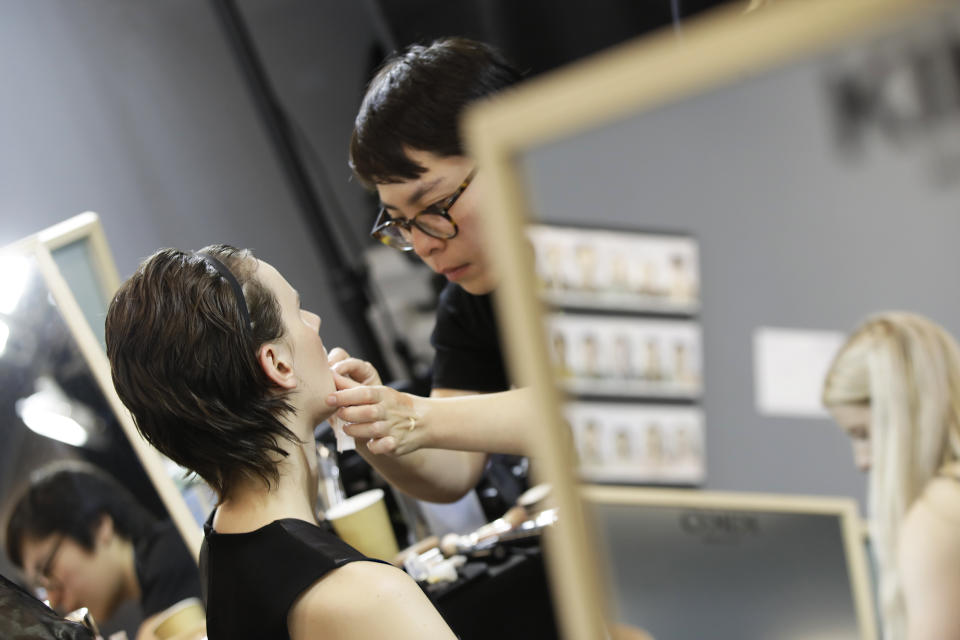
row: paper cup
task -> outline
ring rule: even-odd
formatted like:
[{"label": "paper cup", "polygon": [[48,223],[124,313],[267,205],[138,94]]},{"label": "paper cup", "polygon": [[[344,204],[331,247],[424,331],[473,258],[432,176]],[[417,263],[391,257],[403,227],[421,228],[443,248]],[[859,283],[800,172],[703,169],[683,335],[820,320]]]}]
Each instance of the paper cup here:
[{"label": "paper cup", "polygon": [[389,519],[382,489],[373,489],[349,498],[325,511],[325,516],[331,523],[334,529],[343,540],[365,555],[390,562],[399,551]]},{"label": "paper cup", "polygon": [[197,598],[188,598],[173,605],[159,614],[159,619],[153,630],[154,637],[160,640],[179,640],[183,638],[202,638],[206,629],[205,622],[205,613],[201,601]]}]

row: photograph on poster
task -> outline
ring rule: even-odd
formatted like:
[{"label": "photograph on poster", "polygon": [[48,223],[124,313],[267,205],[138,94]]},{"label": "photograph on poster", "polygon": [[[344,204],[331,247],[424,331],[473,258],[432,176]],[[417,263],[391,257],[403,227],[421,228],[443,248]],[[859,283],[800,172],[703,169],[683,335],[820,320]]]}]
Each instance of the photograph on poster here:
[{"label": "photograph on poster", "polygon": [[576,401],[565,405],[565,414],[571,427],[579,459],[581,475],[588,482],[672,484],[699,484],[705,478],[703,415],[701,408],[690,406],[646,405]]},{"label": "photograph on poster", "polygon": [[555,370],[563,388],[572,395],[595,395],[620,397],[697,398],[702,392],[700,326],[691,320],[671,320],[572,313],[553,313],[547,319],[547,329]]},{"label": "photograph on poster", "polygon": [[535,251],[537,271],[545,301],[555,306],[654,313],[693,314],[699,309],[698,245],[692,238],[684,236],[540,225],[530,225],[528,232]]}]

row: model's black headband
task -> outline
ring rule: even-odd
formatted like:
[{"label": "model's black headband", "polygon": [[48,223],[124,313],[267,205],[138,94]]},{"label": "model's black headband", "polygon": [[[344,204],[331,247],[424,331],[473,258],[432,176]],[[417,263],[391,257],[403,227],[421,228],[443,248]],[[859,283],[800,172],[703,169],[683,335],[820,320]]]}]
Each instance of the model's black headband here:
[{"label": "model's black headband", "polygon": [[195,252],[194,255],[203,259],[206,263],[214,268],[230,285],[235,297],[246,328],[252,332],[252,324],[242,287],[228,267],[212,256],[203,252]]}]

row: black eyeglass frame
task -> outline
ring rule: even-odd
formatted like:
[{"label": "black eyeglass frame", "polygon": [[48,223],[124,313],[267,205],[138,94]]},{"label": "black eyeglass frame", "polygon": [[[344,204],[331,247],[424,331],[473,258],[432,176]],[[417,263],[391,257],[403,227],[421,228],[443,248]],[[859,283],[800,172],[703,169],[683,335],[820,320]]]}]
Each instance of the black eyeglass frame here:
[{"label": "black eyeglass frame", "polygon": [[[457,236],[459,228],[449,211],[471,183],[478,171],[474,167],[455,191],[441,203],[430,205],[409,219],[391,217],[385,207],[381,207],[379,214],[370,233],[371,237],[387,245],[402,251],[409,251],[413,249],[412,242],[408,241],[404,244],[400,244],[403,240],[385,233],[390,227],[400,227],[412,235],[413,226],[427,235],[439,239],[451,239]],[[422,215],[438,215],[450,222],[453,227],[453,232],[448,235],[440,235],[417,223]]]}]

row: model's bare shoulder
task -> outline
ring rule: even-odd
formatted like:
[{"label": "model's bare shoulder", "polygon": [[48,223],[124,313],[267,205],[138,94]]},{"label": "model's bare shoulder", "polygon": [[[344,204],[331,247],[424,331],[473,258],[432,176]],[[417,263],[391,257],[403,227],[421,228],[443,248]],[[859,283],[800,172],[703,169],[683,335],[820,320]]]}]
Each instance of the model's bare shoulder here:
[{"label": "model's bare shoulder", "polygon": [[938,639],[943,640],[960,639],[960,609],[955,605],[960,599],[960,483],[951,478],[937,478],[930,482],[903,520],[899,537],[898,566],[907,608],[907,619],[910,640]]},{"label": "model's bare shoulder", "polygon": [[292,640],[322,637],[337,640],[355,639],[359,640],[390,637],[402,640],[418,638],[456,638],[420,587],[406,573],[392,566],[379,563],[358,561],[350,563],[329,573],[311,586],[295,601],[288,616],[288,630]]}]

